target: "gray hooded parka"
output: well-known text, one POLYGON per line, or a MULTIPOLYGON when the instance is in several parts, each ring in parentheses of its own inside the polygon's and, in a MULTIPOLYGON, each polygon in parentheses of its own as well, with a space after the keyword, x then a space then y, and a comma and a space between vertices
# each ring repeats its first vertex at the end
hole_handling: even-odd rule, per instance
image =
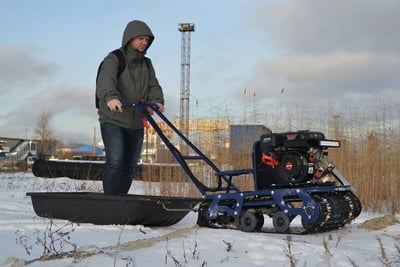
POLYGON ((100 123, 112 123, 125 128, 138 129, 143 128, 142 115, 138 110, 132 107, 125 107, 122 113, 110 111, 107 106, 107 102, 112 99, 118 99, 124 104, 137 102, 143 99, 148 102, 159 103, 164 104, 163 92, 157 80, 153 66, 150 59, 145 56, 147 49, 144 53, 140 53, 132 49, 129 43, 134 37, 146 35, 150 37, 147 50, 153 42, 154 37, 149 27, 142 21, 135 20, 128 23, 124 31, 122 41, 122 51, 127 65, 118 78, 118 68, 119 64, 116 54, 110 53, 105 57, 98 76, 96 86, 96 94, 100 101, 98 111, 100 123))

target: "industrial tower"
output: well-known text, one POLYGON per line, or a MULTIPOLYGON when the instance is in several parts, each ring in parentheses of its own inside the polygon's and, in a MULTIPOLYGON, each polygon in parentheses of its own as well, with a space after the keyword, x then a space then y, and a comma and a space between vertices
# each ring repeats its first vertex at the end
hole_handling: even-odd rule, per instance
POLYGON ((181 49, 181 66, 180 99, 180 128, 184 135, 188 137, 189 123, 189 108, 190 86, 190 40, 191 34, 195 29, 194 23, 178 23, 179 27, 178 30, 182 32, 181 49))

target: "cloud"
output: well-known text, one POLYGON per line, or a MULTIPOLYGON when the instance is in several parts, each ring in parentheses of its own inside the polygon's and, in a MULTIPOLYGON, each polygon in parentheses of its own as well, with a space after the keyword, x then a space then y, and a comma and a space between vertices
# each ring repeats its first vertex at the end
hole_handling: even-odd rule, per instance
POLYGON ((398 88, 399 84, 399 78, 396 70, 400 69, 400 54, 373 54, 365 52, 358 53, 340 53, 317 55, 306 54, 282 56, 270 61, 265 60, 260 62, 257 67, 256 78, 249 85, 250 88, 257 88, 261 95, 269 96, 268 90, 262 90, 265 86, 279 89, 283 87, 297 87, 299 94, 304 90, 312 90, 313 94, 317 95, 325 95, 324 89, 332 89, 337 93, 341 93, 345 94, 349 92, 369 93, 373 93, 384 88, 398 88))
MULTIPOLYGON (((5 88, 16 85, 31 86, 39 81, 43 80, 52 76, 52 75, 57 69, 57 65, 52 62, 44 60, 40 55, 41 49, 35 46, 29 45, 20 45, 16 46, 0 46, 0 88, 5 88)), ((1 89, 0 94, 2 95, 6 93, 3 89, 1 89)))
MULTIPOLYGON (((268 101, 279 98, 281 89, 285 88, 284 99, 290 103, 325 103, 332 101, 343 108, 350 103, 355 106, 362 106, 367 107, 376 103, 377 98, 385 97, 387 102, 399 101, 400 79, 398 72, 400 65, 400 36, 397 32, 397 27, 400 23, 400 18, 397 14, 400 10, 400 2, 396 1, 348 0, 330 1, 308 0, 296 0, 292 1, 252 1, 245 10, 247 22, 257 30, 259 35, 264 36, 265 47, 275 47, 268 57, 260 57, 252 74, 244 87, 256 92, 258 97, 268 101)), ((242 90, 238 90, 235 95, 239 98, 243 96, 242 90)))
POLYGON ((267 36, 266 41, 281 47, 287 51, 295 51, 299 53, 319 53, 337 51, 357 51, 362 50, 396 52, 400 52, 400 36, 395 28, 400 24, 400 15, 399 17, 400 1, 350 0, 327 1, 313 0, 295 0, 293 1, 252 1, 246 9, 248 20, 252 26, 261 30, 267 36))
MULTIPOLYGON (((0 128, 6 128, 9 136, 24 137, 27 129, 32 135, 33 129, 37 127, 39 121, 40 115, 47 111, 51 113, 50 126, 55 134, 64 137, 67 128, 70 133, 84 131, 86 126, 79 123, 82 121, 87 122, 92 120, 94 125, 98 124, 94 98, 94 88, 85 88, 75 87, 69 84, 61 84, 59 85, 52 85, 44 89, 38 90, 36 93, 24 98, 24 104, 19 106, 14 106, 9 109, 3 107, 3 111, 0 115, 0 128)), ((92 128, 90 125, 89 131, 91 134, 92 128)))

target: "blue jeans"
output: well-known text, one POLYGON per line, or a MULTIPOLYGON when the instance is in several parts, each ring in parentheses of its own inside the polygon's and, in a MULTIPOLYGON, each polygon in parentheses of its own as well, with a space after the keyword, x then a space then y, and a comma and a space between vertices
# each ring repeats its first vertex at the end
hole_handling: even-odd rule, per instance
POLYGON ((106 154, 106 162, 104 168, 102 177, 104 193, 108 195, 114 195, 127 194, 131 186, 141 152, 144 138, 144 129, 138 129, 136 130, 123 128, 111 123, 101 123, 101 132, 106 154))

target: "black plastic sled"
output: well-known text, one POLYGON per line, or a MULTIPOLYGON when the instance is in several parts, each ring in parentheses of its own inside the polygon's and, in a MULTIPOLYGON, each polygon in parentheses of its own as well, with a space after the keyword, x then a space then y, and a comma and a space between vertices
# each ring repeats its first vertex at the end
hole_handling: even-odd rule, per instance
POLYGON ((121 225, 167 226, 175 224, 184 218, 201 200, 196 198, 137 195, 109 196, 102 193, 81 192, 28 192, 27 195, 31 197, 34 210, 37 216, 56 219, 63 219, 78 223, 90 223, 100 225, 108 225, 112 224, 121 225))

